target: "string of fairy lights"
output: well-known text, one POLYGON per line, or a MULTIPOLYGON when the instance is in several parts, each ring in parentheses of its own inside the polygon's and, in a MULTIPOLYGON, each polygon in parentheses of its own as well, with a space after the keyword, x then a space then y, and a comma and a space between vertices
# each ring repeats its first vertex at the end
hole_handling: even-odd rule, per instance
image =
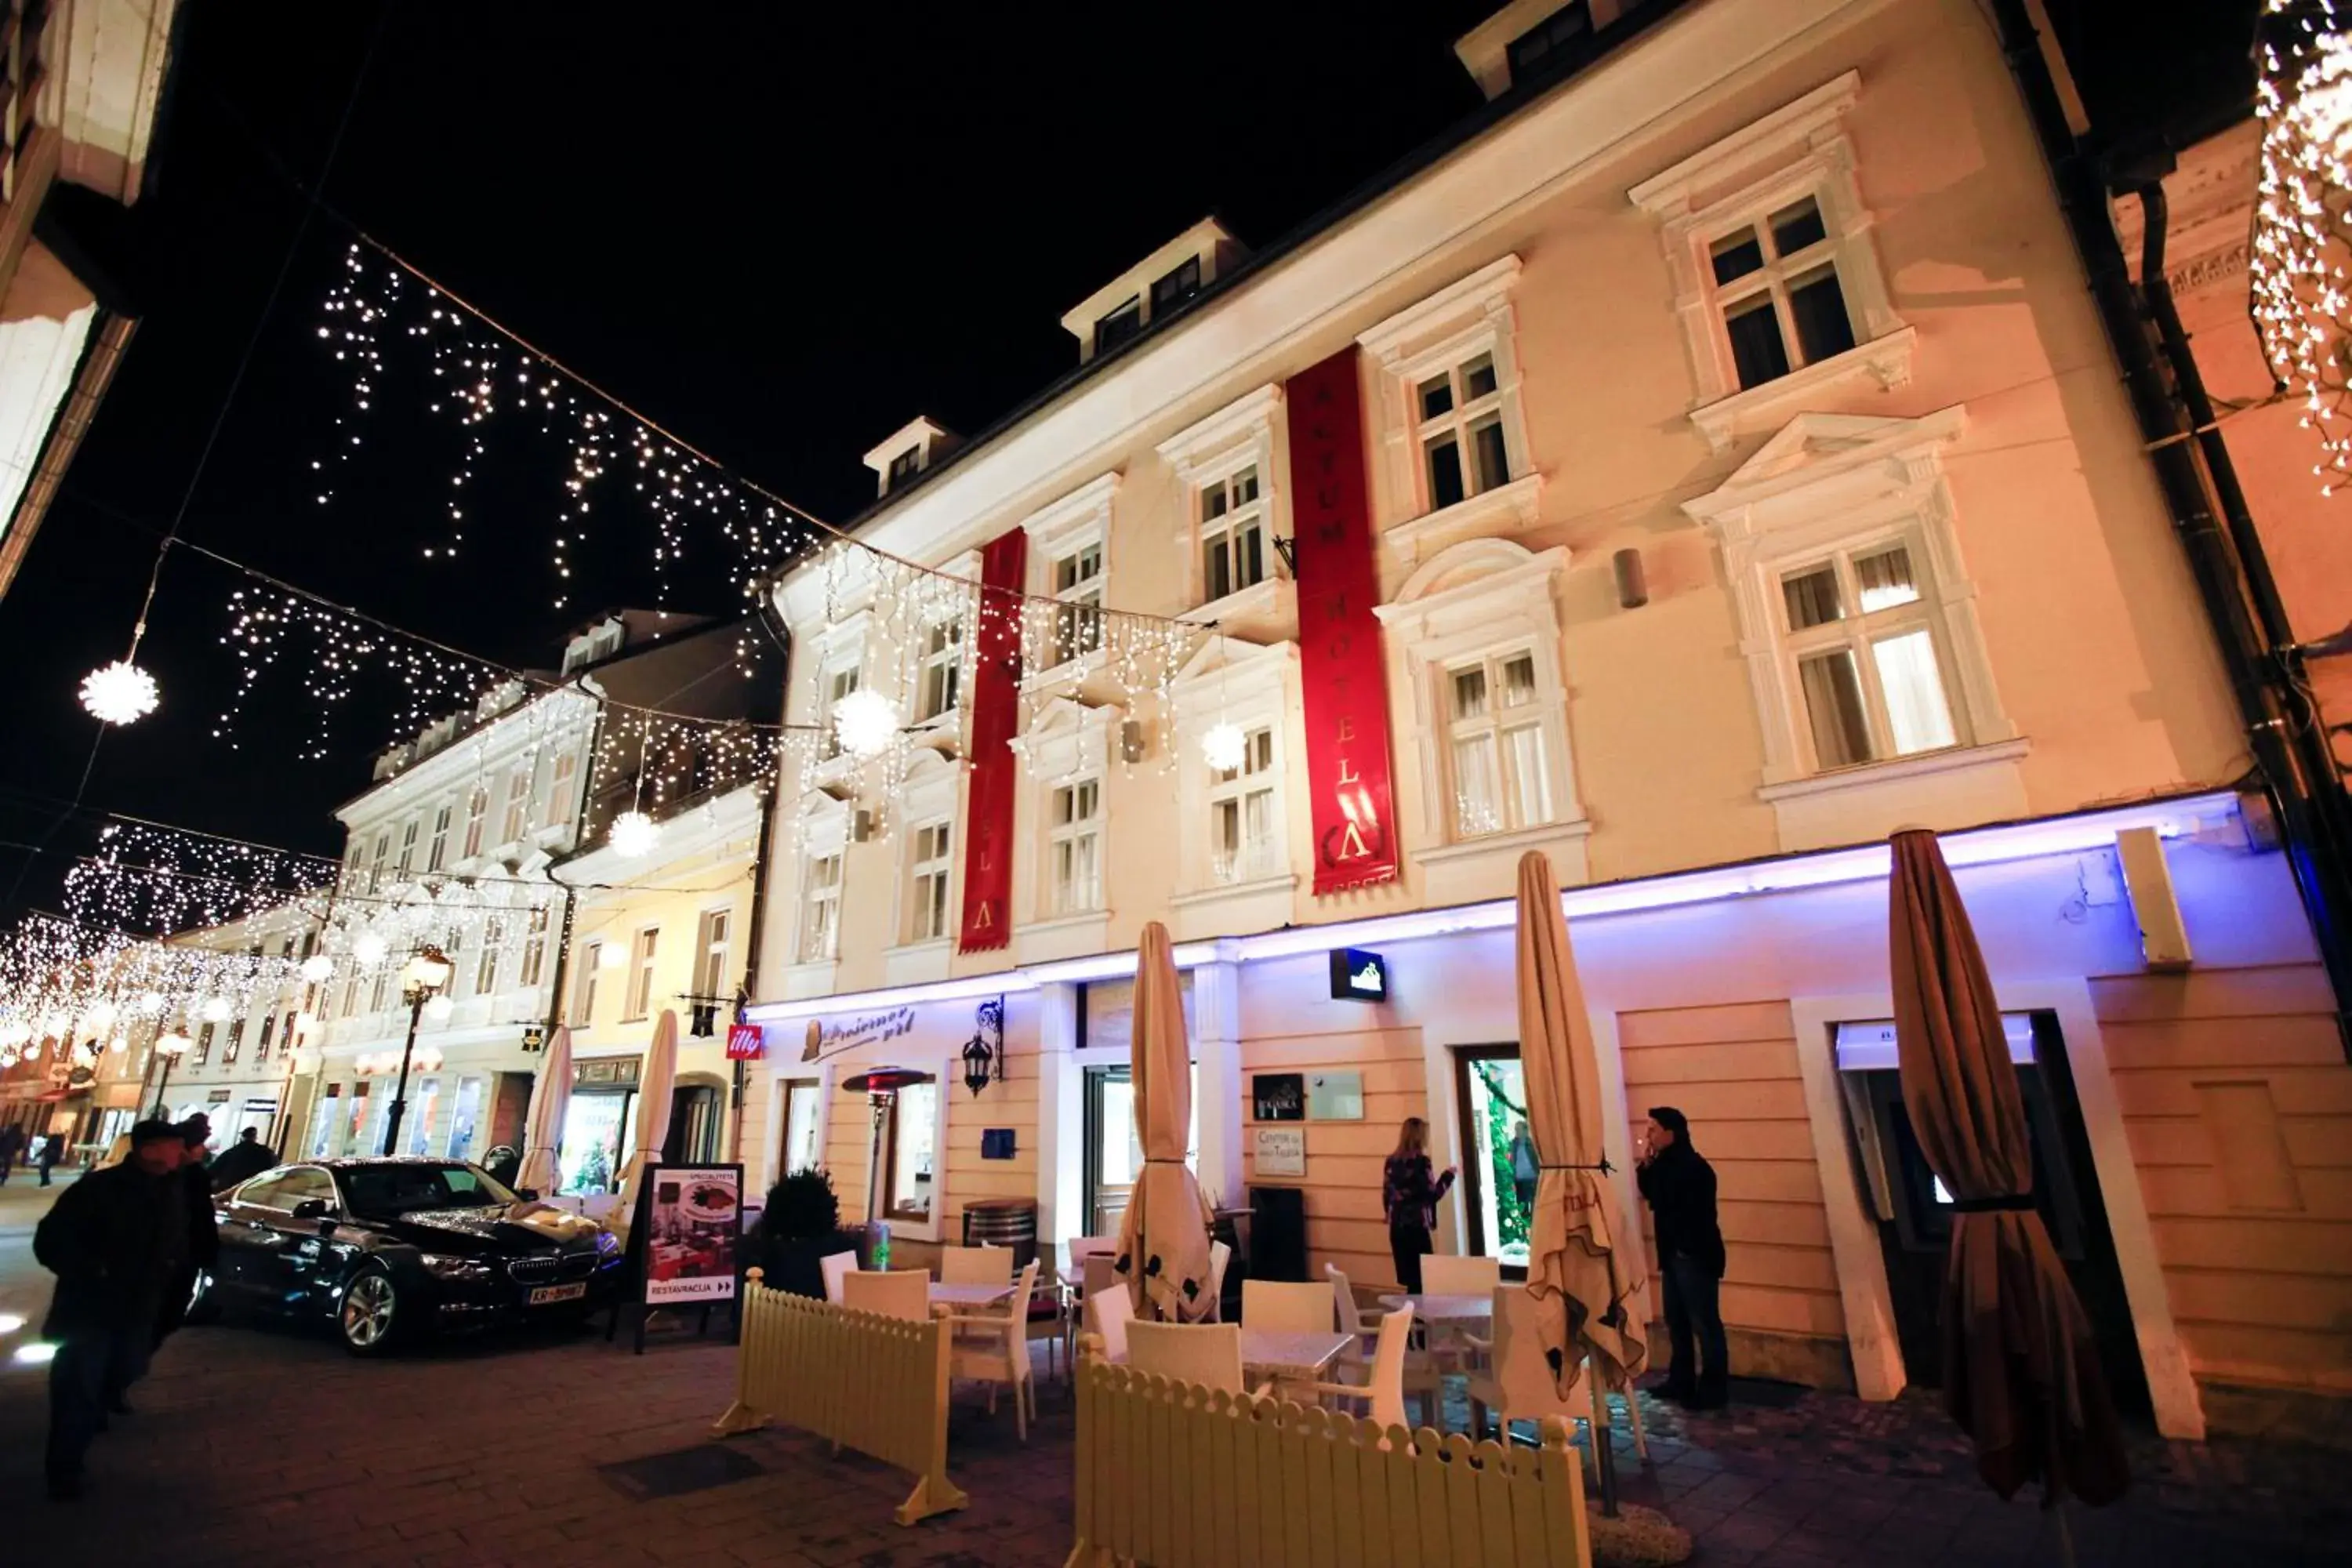
POLYGON ((2352 336, 2352 289, 2347 289, 2347 263, 2352 263, 2352 38, 2346 35, 2352 7, 2329 0, 2267 0, 2257 41, 2257 114, 2263 125, 2260 175, 2251 247, 2251 307, 2269 365, 2302 397, 2302 425, 2316 432, 2322 452, 2313 469, 2326 496, 2352 471, 2352 383, 2347 383, 2346 344, 2352 336))

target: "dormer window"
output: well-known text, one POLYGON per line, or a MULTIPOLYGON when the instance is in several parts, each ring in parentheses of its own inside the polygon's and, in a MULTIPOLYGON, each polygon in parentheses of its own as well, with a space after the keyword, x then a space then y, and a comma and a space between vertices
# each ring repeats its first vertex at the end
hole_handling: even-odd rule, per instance
POLYGON ((950 450, 957 442, 953 434, 926 416, 917 416, 866 453, 863 461, 877 477, 877 494, 889 495, 905 487, 930 467, 934 458, 950 450))
POLYGON ((1136 296, 1129 299, 1115 310, 1097 321, 1095 331, 1095 352, 1098 356, 1139 335, 1144 324, 1141 297, 1136 296))
POLYGON ((890 458, 886 479, 886 490, 896 490, 921 470, 923 454, 921 446, 918 445, 904 449, 890 458))
POLYGON ((1199 256, 1188 258, 1177 267, 1154 280, 1150 291, 1150 313, 1153 320, 1160 319, 1199 293, 1202 288, 1202 270, 1199 256))
POLYGON ((1574 0, 1511 41, 1507 49, 1511 84, 1516 88, 1562 73, 1588 56, 1590 50, 1580 46, 1593 35, 1592 18, 1586 0, 1574 0))

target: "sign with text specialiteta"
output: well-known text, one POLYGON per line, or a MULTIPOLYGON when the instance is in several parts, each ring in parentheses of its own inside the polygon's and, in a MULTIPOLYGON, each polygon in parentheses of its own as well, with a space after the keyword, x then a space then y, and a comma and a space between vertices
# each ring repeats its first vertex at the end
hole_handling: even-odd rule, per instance
POLYGON ((1318 896, 1396 879, 1400 873, 1391 778, 1389 716, 1382 641, 1374 610, 1379 595, 1369 504, 1357 348, 1353 344, 1288 380, 1285 390, 1296 545, 1301 680, 1313 831, 1314 893, 1318 896))
POLYGON ((729 1300, 735 1296, 740 1271, 741 1166, 650 1166, 643 1184, 631 1241, 640 1253, 642 1297, 645 1305, 729 1300))

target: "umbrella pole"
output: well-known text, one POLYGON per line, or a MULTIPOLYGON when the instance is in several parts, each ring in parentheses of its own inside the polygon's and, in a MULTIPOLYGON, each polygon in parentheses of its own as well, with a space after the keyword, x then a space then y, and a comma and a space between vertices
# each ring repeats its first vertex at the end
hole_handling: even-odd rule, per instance
POLYGON ((2077 1559, 2062 1497, 2053 1507, 2063 1563, 2067 1568, 2075 1568, 2077 1559))
POLYGON ((1603 1516, 1613 1518, 1619 1514, 1614 1459, 1613 1420, 1601 1370, 1596 1362, 1588 1363, 1593 1409, 1590 1430, 1603 1516))

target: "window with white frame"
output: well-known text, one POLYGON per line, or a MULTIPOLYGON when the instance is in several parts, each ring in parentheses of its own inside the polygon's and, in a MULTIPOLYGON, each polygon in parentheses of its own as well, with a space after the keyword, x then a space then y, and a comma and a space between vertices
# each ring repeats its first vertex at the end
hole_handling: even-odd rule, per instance
POLYGON ((630 971, 623 1021, 641 1021, 648 1016, 653 996, 655 971, 659 932, 657 927, 647 927, 637 931, 633 939, 630 971))
POLYGON ((593 1026, 599 978, 603 966, 604 945, 600 941, 583 944, 580 952, 580 972, 575 984, 573 1022, 583 1029, 593 1026))
POLYGON ((1780 209, 1752 217, 1743 216, 1737 226, 1710 238, 1708 249, 1714 312, 1721 321, 1740 387, 1754 387, 1853 348, 1856 340, 1838 277, 1836 259, 1816 197, 1805 195, 1780 209))
POLYGON ((800 946, 801 960, 805 963, 824 962, 837 958, 842 884, 845 855, 839 848, 828 853, 812 856, 806 862, 803 889, 803 910, 800 946))
POLYGON ((404 878, 411 872, 415 862, 415 854, 421 826, 420 819, 412 817, 403 826, 400 849, 395 866, 395 876, 404 878))
POLYGON ((950 616, 930 622, 922 628, 916 717, 919 722, 929 721, 954 710, 959 705, 963 630, 961 616, 950 616))
POLYGON ((862 678, 860 667, 853 663, 834 667, 824 675, 822 721, 824 727, 820 760, 829 760, 841 756, 845 749, 839 737, 835 717, 840 702, 860 689, 862 678))
POLYGON ((570 825, 573 810, 573 786, 578 765, 577 754, 566 749, 556 756, 552 767, 551 783, 542 826, 551 829, 570 825))
POLYGON ((425 869, 429 872, 440 871, 446 864, 454 807, 446 802, 436 808, 425 869))
POLYGON ((1503 426, 1503 401, 1493 352, 1482 349, 1458 363, 1444 365, 1416 380, 1413 389, 1417 442, 1429 508, 1436 510, 1509 482, 1513 476, 1503 426))
POLYGON ((730 994, 731 910, 720 909, 705 911, 700 917, 697 947, 697 964, 692 984, 696 994, 706 997, 719 997, 730 994))
POLYGON ((1216 883, 1230 884, 1263 879, 1281 871, 1276 826, 1280 802, 1277 787, 1275 734, 1270 724, 1244 730, 1242 764, 1233 769, 1209 768, 1208 805, 1211 875, 1216 883))
POLYGON ((467 858, 478 857, 482 852, 490 791, 486 784, 477 784, 467 796, 463 854, 467 858))
POLYGON ((503 919, 495 916, 487 918, 482 928, 481 947, 478 961, 474 989, 476 995, 493 994, 499 989, 499 973, 503 952, 507 929, 503 919))
POLYGON ((1534 472, 1524 434, 1511 299, 1521 268, 1517 257, 1507 255, 1369 330, 1358 340, 1381 371, 1379 388, 1383 440, 1390 455, 1390 485, 1399 509, 1412 517, 1442 512, 1489 492, 1525 490, 1514 482, 1534 472))
POLYGON ((1086 542, 1053 559, 1049 578, 1051 596, 1056 601, 1053 615, 1049 659, 1055 666, 1091 653, 1100 648, 1102 633, 1100 608, 1105 589, 1104 548, 1100 539, 1086 542))
POLYGON ((520 840, 528 829, 533 769, 531 763, 526 762, 516 764, 508 778, 500 843, 511 844, 520 840))
POLYGON ((391 831, 387 829, 377 837, 373 857, 370 878, 371 890, 379 889, 383 886, 391 841, 391 831))
POLYGON ((1050 791, 1047 818, 1048 909, 1051 915, 1059 916, 1097 910, 1102 907, 1101 779, 1096 776, 1055 785, 1050 791))
POLYGON ((544 963, 550 923, 550 911, 542 907, 531 910, 527 917, 520 983, 526 987, 540 984, 544 963))
POLYGON ((1265 509, 1261 498, 1258 468, 1254 462, 1231 474, 1210 480, 1199 487, 1199 533, 1203 602, 1213 602, 1261 583, 1266 576, 1268 550, 1265 509))
POLYGON ((1922 577, 1923 553, 1906 537, 1850 548, 1780 573, 1785 640, 1816 771, 1824 771, 1948 747, 1958 742, 1951 701, 1922 577))
POLYGON ((950 892, 953 866, 953 835, 951 820, 942 819, 919 825, 914 829, 909 852, 910 890, 907 942, 919 942, 946 938, 950 931, 950 892))
POLYGON ((1447 731, 1447 760, 1454 837, 1468 838, 1524 828, 1553 820, 1552 794, 1533 650, 1490 652, 1446 666, 1442 676, 1447 731))

